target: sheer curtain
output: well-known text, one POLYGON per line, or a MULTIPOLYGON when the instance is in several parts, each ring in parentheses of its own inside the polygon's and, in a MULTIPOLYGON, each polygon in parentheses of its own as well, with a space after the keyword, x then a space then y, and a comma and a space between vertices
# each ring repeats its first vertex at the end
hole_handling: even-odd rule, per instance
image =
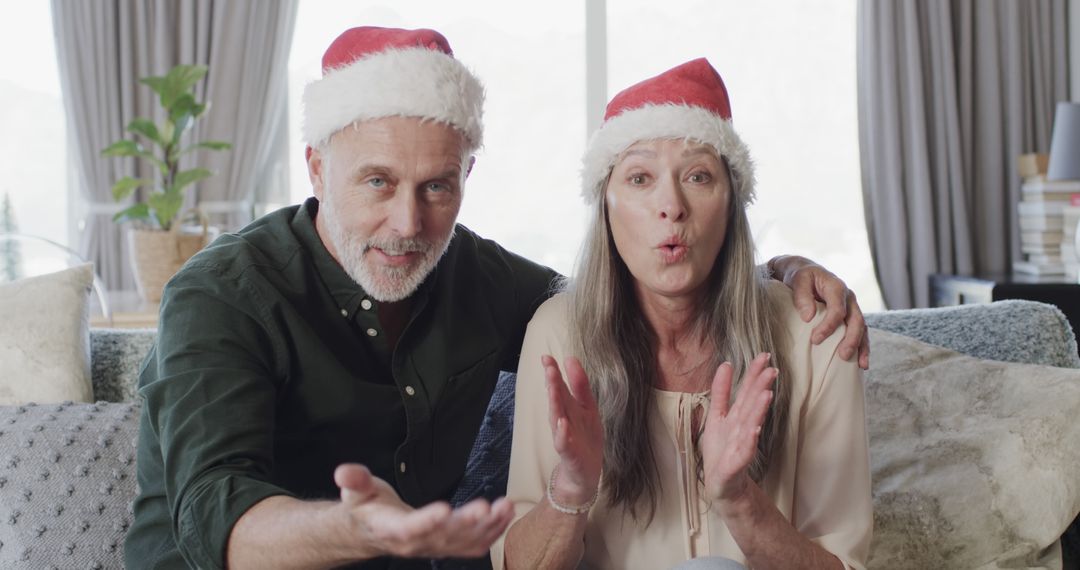
POLYGON ((287 136, 279 126, 285 123, 285 74, 296 11, 296 0, 265 2, 245 0, 52 0, 54 28, 71 151, 76 163, 79 194, 85 201, 87 214, 78 246, 81 254, 92 262, 110 290, 129 290, 135 288, 122 227, 110 221, 114 213, 127 206, 113 203, 110 192, 113 182, 125 175, 150 177, 154 174, 130 158, 100 158, 100 149, 123 137, 126 124, 138 115, 161 120, 151 89, 137 82, 140 77, 163 74, 178 63, 210 65, 209 77, 198 86, 200 96, 213 103, 194 136, 232 141, 234 148, 218 156, 191 154, 187 166, 199 160, 218 174, 195 189, 198 198, 207 202, 214 220, 230 229, 251 219, 251 207, 261 174, 272 170, 277 162, 285 163, 279 138, 287 136))
POLYGON ((928 276, 932 273, 1008 272, 1013 259, 1019 259, 1015 207, 1020 189, 1015 157, 1026 152, 1048 151, 1055 103, 1068 97, 1066 0, 1033 0, 1021 3, 1008 0, 900 0, 888 2, 861 0, 858 5, 858 87, 860 148, 867 227, 879 283, 889 309, 928 306, 928 276))
POLYGON ((288 125, 287 106, 288 84, 288 60, 297 10, 296 0, 274 2, 220 0, 214 2, 209 31, 207 60, 198 62, 209 66, 204 97, 213 103, 206 120, 197 125, 195 135, 201 140, 224 140, 233 144, 228 152, 201 152, 195 159, 218 174, 197 186, 199 207, 210 216, 211 222, 226 230, 234 230, 251 221, 256 203, 287 203, 288 185, 288 125))

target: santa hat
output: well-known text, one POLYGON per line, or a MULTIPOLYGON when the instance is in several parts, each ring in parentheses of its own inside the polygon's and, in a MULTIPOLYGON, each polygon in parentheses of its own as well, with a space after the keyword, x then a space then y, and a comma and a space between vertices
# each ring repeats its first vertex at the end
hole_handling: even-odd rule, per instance
POLYGON ((592 203, 601 196, 603 186, 619 155, 636 142, 657 139, 688 139, 711 145, 726 161, 733 179, 733 192, 741 202, 748 204, 754 200, 754 182, 753 165, 747 148, 732 126, 730 105, 726 89, 720 76, 705 58, 701 58, 683 64, 661 74, 636 84, 617 94, 606 107, 604 124, 591 136, 584 158, 583 173, 583 195, 588 203, 592 203))
POLYGON ((392 116, 417 117, 451 125, 461 132, 473 150, 482 144, 482 109, 485 91, 478 79, 455 58, 447 40, 438 32, 426 29, 410 30, 370 27, 357 27, 345 31, 329 46, 322 59, 322 78, 309 84, 304 90, 303 138, 310 147, 319 146, 341 129, 354 122, 392 116))

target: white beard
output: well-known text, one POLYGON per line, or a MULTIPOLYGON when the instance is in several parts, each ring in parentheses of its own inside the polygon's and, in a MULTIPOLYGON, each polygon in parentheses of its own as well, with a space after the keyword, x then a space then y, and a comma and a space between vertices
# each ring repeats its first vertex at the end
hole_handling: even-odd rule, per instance
POLYGON ((350 277, 362 287, 369 296, 380 302, 396 302, 411 296, 434 268, 445 253, 454 234, 454 227, 443 239, 433 242, 418 238, 396 239, 365 238, 347 233, 339 223, 332 205, 326 200, 320 209, 331 242, 336 250, 340 263, 350 277), (392 255, 398 255, 408 252, 421 252, 423 257, 411 266, 391 267, 370 263, 364 255, 373 247, 392 255))

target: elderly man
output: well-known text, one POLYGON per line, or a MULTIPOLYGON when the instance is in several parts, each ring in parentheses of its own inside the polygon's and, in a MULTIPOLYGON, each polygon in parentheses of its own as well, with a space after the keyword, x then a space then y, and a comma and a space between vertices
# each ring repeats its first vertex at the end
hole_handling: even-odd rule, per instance
MULTIPOLYGON (((237 233, 224 236, 191 260, 167 286, 162 303, 159 338, 141 376, 142 414, 138 460, 140 494, 125 549, 130 568, 309 568, 359 563, 364 568, 429 567, 424 558, 483 556, 512 518, 510 504, 479 499, 453 510, 446 503, 463 477, 467 459, 500 370, 514 370, 526 324, 559 275, 511 253, 455 223, 474 152, 481 144, 482 85, 455 59, 445 39, 434 31, 354 28, 338 37, 323 57, 324 76, 305 91, 305 134, 314 199, 263 217, 237 233)), ((861 315, 842 283, 826 271, 797 257, 772 262, 809 310, 816 295, 830 301, 832 317, 825 334, 848 318, 847 351, 866 361, 861 315)))

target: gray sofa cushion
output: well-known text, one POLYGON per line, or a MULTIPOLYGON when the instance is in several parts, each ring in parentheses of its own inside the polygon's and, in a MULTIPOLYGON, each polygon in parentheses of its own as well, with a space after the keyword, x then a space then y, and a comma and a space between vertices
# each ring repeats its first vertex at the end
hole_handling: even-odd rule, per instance
POLYGON ((1069 368, 1080 368, 1076 339, 1064 314, 1055 306, 1038 302, 1022 300, 1006 300, 990 303, 928 309, 898 310, 866 314, 866 321, 870 327, 904 335, 974 357, 1000 361, 1046 365, 1069 368))
POLYGON ((137 379, 142 362, 156 340, 156 331, 152 329, 91 329, 91 371, 94 396, 95 401, 120 402, 136 400, 137 379))
POLYGON ((123 567, 123 539, 131 520, 131 501, 136 494, 135 451, 138 423, 138 405, 131 403, 101 403, 95 404, 29 405, 0 407, 0 568, 56 568, 111 569, 123 567))

